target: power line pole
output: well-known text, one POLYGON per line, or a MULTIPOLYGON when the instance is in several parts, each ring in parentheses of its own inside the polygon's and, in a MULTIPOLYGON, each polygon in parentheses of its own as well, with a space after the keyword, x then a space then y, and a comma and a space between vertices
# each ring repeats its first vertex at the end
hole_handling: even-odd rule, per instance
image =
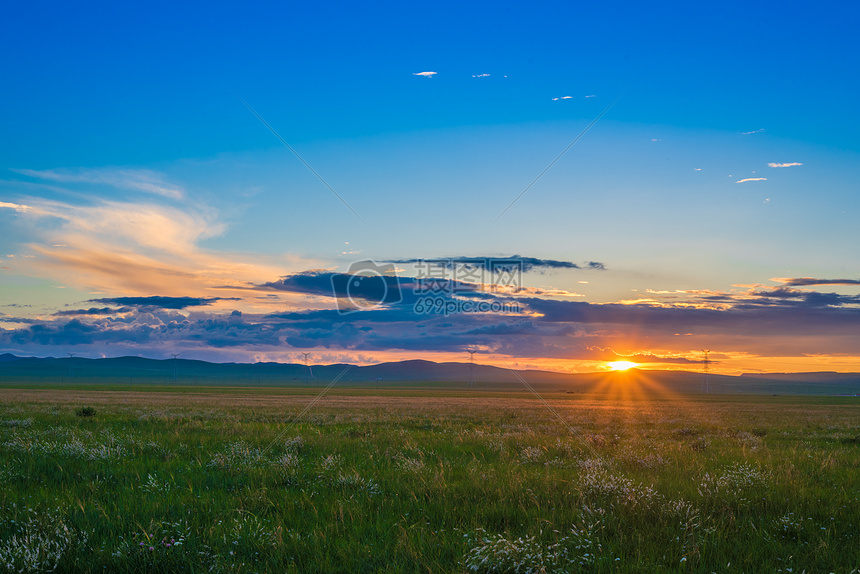
POLYGON ((700 391, 705 394, 710 394, 710 375, 709 371, 710 361, 709 356, 710 350, 704 349, 701 351, 704 353, 703 368, 703 376, 700 391))
POLYGON ((177 364, 177 360, 179 356, 179 354, 171 354, 173 359, 173 382, 176 383, 178 379, 177 364))
POLYGON ((75 353, 68 353, 69 359, 69 377, 73 379, 73 357, 77 354, 75 353))
POLYGON ((470 354, 469 361, 469 378, 468 387, 472 388, 476 387, 476 375, 475 373, 476 369, 476 365, 474 361, 474 356, 477 351, 475 350, 466 350, 470 354))
POLYGON ((309 364, 309 359, 310 353, 307 352, 303 353, 304 357, 303 382, 306 385, 308 385, 313 377, 311 366, 309 364))

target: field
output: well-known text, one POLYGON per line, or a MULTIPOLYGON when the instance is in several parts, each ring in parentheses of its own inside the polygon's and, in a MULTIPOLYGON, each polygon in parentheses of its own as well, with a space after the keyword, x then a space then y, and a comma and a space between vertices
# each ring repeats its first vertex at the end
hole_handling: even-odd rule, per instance
POLYGON ((596 394, 544 394, 545 402, 528 393, 335 389, 315 403, 319 389, 186 388, 178 390, 107 387, 95 390, 66 387, 0 390, 0 567, 15 572, 590 572, 857 572, 860 567, 860 399, 852 397, 802 397, 635 394, 612 388, 596 394))

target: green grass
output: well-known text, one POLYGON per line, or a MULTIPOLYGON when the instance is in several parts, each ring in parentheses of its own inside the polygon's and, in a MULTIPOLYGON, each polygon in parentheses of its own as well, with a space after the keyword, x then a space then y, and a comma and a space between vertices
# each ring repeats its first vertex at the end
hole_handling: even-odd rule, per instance
POLYGON ((318 389, 226 388, 163 389, 100 387, 99 391, 64 386, 60 389, 0 390, 0 570, 83 572, 798 572, 851 572, 860 566, 860 400, 843 397, 694 397, 641 395, 635 400, 597 395, 546 395, 564 421, 529 394, 336 389, 298 418, 318 389), (75 416, 80 407, 93 407, 94 416, 75 416))

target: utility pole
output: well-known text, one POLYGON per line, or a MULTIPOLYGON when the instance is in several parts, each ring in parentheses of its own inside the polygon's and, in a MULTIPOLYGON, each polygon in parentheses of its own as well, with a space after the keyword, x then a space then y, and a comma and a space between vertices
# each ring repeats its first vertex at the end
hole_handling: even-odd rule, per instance
POLYGON ((308 385, 313 377, 311 367, 309 364, 309 359, 310 353, 306 352, 303 353, 304 357, 303 380, 304 385, 308 385))
POLYGON ((477 351, 475 350, 467 350, 470 356, 469 359, 469 375, 468 388, 476 388, 476 365, 474 361, 474 356, 477 351))
POLYGON ((701 386, 701 392, 705 394, 710 394, 710 384, 709 371, 710 361, 709 357, 710 349, 703 349, 702 352, 704 353, 703 368, 703 376, 701 386))

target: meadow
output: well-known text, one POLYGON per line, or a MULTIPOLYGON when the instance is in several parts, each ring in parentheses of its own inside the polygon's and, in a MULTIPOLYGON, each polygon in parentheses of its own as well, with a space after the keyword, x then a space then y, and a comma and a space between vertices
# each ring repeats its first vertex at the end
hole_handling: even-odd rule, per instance
POLYGON ((335 389, 316 402, 317 389, 143 388, 8 388, 0 389, 0 568, 12 572, 619 572, 860 572, 860 398, 850 397, 726 396, 623 392, 617 388, 588 393, 542 395, 545 402, 528 393, 335 389))

